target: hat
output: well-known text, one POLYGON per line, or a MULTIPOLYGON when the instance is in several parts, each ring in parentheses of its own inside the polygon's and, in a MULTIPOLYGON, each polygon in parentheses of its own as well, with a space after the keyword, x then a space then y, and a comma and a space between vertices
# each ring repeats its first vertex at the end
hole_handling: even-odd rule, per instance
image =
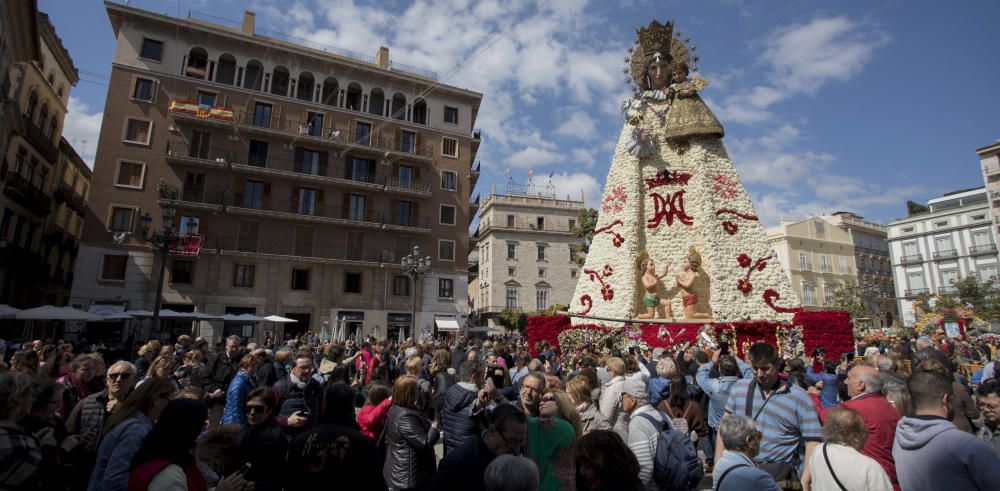
POLYGON ((337 366, 338 364, 329 359, 323 359, 320 364, 320 373, 323 375, 330 375, 337 366))
POLYGON ((630 379, 624 382, 622 390, 622 394, 627 394, 635 398, 640 404, 649 404, 649 395, 647 391, 646 386, 642 381, 630 379))

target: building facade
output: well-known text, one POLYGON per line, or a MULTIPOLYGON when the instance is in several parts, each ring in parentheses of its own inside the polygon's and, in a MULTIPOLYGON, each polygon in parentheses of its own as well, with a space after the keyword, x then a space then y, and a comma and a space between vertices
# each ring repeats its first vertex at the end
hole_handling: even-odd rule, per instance
POLYGON ((558 304, 569 305, 582 268, 576 262, 576 247, 584 241, 573 234, 580 210, 584 207, 583 197, 578 201, 537 194, 496 194, 495 189, 480 203, 479 228, 475 235, 477 239, 478 271, 469 291, 472 307, 479 323, 495 324, 496 315, 506 309, 523 312, 542 310, 558 304))
POLYGON ((854 242, 850 234, 820 217, 815 217, 796 222, 785 222, 780 225, 766 230, 769 243, 790 280, 793 290, 799 293, 803 307, 807 310, 822 310, 837 308, 833 300, 833 292, 839 286, 853 286, 857 284, 855 252, 854 242))
POLYGON ((3 76, 3 161, 0 167, 0 302, 23 308, 33 307, 48 303, 64 304, 66 295, 58 295, 58 290, 65 287, 65 275, 56 278, 57 268, 50 267, 49 258, 60 255, 49 225, 53 211, 53 198, 60 186, 62 130, 71 88, 78 82, 77 70, 46 14, 35 11, 35 2, 11 1, 2 4, 4 26, 2 56, 4 60, 3 76))
POLYGON ((992 227, 995 234, 1000 233, 1000 140, 976 150, 979 159, 985 187, 990 204, 990 212, 992 223, 992 227))
POLYGON ((870 320, 873 327, 882 328, 891 326, 898 315, 894 298, 895 291, 885 225, 869 221, 858 215, 848 212, 838 212, 822 218, 828 222, 846 232, 851 236, 854 245, 857 283, 870 320))
POLYGON ((919 294, 952 295, 957 293, 953 283, 972 275, 983 282, 995 280, 1000 266, 994 232, 989 216, 990 205, 985 187, 951 193, 928 201, 929 212, 915 214, 888 224, 888 239, 899 312, 904 322, 911 325, 915 321, 912 303, 919 294))
POLYGON ((143 222, 152 230, 162 230, 164 211, 176 210, 172 222, 181 238, 167 259, 163 293, 164 308, 220 314, 229 313, 277 314, 300 321, 296 324, 239 326, 201 322, 200 334, 218 339, 225 334, 279 339, 307 330, 351 336, 420 336, 440 317, 460 321, 467 312, 466 298, 469 198, 478 177, 478 132, 473 129, 482 94, 438 83, 432 73, 391 62, 386 47, 373 57, 257 29, 253 12, 246 12, 241 25, 227 26, 192 18, 175 18, 109 2, 106 6, 117 40, 105 113, 96 157, 90 206, 73 287, 74 302, 100 309, 153 309, 160 258, 142 237, 143 222), (432 261, 432 268, 415 288, 401 270, 399 261, 417 245, 432 261), (414 295, 418 300, 416 320, 411 312, 414 295))

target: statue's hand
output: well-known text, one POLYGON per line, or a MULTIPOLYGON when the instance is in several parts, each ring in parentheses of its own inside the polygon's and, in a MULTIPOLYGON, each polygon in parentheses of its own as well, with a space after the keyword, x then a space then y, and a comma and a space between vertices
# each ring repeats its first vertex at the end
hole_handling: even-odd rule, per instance
POLYGON ((649 139, 651 135, 651 131, 649 129, 645 128, 640 130, 640 139, 644 141, 649 139))

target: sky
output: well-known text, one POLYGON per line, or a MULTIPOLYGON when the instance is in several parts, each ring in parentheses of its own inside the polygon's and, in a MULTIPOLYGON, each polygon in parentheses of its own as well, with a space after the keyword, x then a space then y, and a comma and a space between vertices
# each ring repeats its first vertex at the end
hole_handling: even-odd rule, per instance
MULTIPOLYGON (((622 124, 618 108, 629 93, 621 70, 637 26, 669 19, 698 46, 700 74, 711 82, 701 94, 726 128, 724 143, 765 225, 847 210, 882 223, 905 216, 907 199, 922 202, 947 192, 984 185, 975 149, 1000 139, 997 115, 1000 104, 1000 43, 993 20, 1000 18, 1000 3, 993 0, 777 1, 711 0, 483 0, 131 0, 132 6, 185 18, 191 10, 238 22, 245 10, 256 11, 256 26, 371 55, 381 46, 387 46, 394 61, 436 71, 442 82, 485 94, 476 125, 484 132, 479 154, 483 169, 476 192, 486 194, 495 182, 498 192, 525 190, 529 170, 539 191, 549 185, 577 200, 582 189, 588 206, 597 207, 622 124)), ((64 134, 89 164, 93 162, 106 96, 115 40, 102 2, 95 0, 38 0, 40 10, 48 13, 81 74, 81 82, 72 90, 64 134)))

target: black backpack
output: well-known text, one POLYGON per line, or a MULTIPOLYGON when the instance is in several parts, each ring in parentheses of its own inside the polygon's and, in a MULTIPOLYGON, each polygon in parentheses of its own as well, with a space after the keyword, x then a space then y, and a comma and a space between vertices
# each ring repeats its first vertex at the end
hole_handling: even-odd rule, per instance
POLYGON ((687 491, 697 488, 704 474, 704 469, 689 436, 671 428, 666 421, 660 421, 648 414, 639 414, 660 430, 654 457, 654 467, 653 478, 655 483, 662 489, 669 491, 687 491))

